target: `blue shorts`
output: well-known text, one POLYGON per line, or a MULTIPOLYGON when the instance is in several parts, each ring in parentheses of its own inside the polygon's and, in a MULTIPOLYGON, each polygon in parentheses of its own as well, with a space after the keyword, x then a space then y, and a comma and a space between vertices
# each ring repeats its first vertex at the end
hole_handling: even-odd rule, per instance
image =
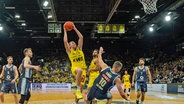
POLYGON ((94 99, 95 98, 101 100, 105 99, 109 99, 113 97, 112 96, 110 93, 111 96, 109 96, 109 94, 110 92, 103 93, 102 91, 98 90, 94 87, 93 86, 87 95, 87 100, 90 101, 94 99))
POLYGON ((18 93, 22 95, 27 95, 29 90, 30 90, 30 80, 26 78, 20 78, 18 84, 18 93))
POLYGON ((147 83, 145 82, 136 82, 137 86, 137 91, 146 92, 147 92, 147 83))
POLYGON ((7 93, 11 92, 12 93, 17 93, 18 92, 17 89, 17 84, 16 83, 12 84, 11 82, 7 82, 3 81, 1 88, 1 92, 7 93))

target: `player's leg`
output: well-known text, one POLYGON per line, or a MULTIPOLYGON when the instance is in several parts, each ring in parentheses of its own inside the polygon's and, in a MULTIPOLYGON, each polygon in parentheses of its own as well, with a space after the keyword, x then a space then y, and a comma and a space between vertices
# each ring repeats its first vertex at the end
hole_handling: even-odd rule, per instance
POLYGON ((2 85, 0 95, 0 99, 3 104, 4 102, 4 97, 5 85, 3 82, 2 85))
POLYGON ((82 73, 82 69, 81 68, 77 68, 76 70, 75 68, 76 77, 76 81, 77 89, 76 93, 77 99, 81 99, 82 98, 82 94, 80 89, 81 79, 82 73))
POLYGON ((1 102, 3 104, 4 102, 4 92, 0 92, 0 96, 1 102))
POLYGON ((139 104, 139 99, 141 95, 141 83, 137 83, 137 95, 136 100, 136 104, 139 104))
POLYGON ((17 88, 17 87, 16 83, 12 84, 11 85, 11 91, 13 94, 15 102, 15 104, 18 104, 18 98, 16 93, 18 93, 17 88))
POLYGON ((112 102, 112 97, 109 99, 107 99, 107 103, 105 104, 111 104, 112 102))
POLYGON ((145 96, 145 92, 142 92, 141 95, 142 95, 141 98, 141 104, 145 103, 144 102, 145 96))
POLYGON ((27 92, 27 96, 26 94, 24 104, 28 104, 28 102, 31 96, 29 89, 27 92))
POLYGON ((94 99, 97 95, 96 93, 96 89, 93 87, 91 87, 91 90, 87 93, 86 97, 85 101, 86 99, 85 103, 86 101, 86 104, 91 104, 94 99))
POLYGON ((146 91, 147 93, 147 85, 148 84, 144 83, 142 85, 141 93, 142 91, 141 96, 142 94, 141 99, 141 104, 144 104, 145 96, 146 91))
POLYGON ((15 104, 18 104, 18 99, 17 94, 13 94, 15 102, 15 104))
POLYGON ((129 101, 130 99, 130 93, 131 89, 129 88, 127 88, 127 95, 129 101))
POLYGON ((28 82, 30 81, 25 78, 21 78, 19 81, 18 86, 18 93, 21 94, 21 97, 19 101, 20 104, 27 104, 28 102, 29 101, 25 99, 28 99, 28 94, 27 96, 28 92, 29 86, 30 83, 28 82))
POLYGON ((131 84, 129 82, 127 89, 127 95, 129 101, 130 99, 130 94, 131 88, 131 84))

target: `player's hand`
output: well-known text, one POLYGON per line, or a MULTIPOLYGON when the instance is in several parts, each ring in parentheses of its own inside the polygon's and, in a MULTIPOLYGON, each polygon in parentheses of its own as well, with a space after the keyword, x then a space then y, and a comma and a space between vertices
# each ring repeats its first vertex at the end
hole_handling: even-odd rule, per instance
POLYGON ((73 28, 74 30, 77 29, 74 23, 73 24, 73 28))
POLYGON ((133 83, 132 81, 132 88, 135 84, 134 81, 133 83))
POLYGON ((38 71, 41 71, 41 67, 39 66, 35 66, 34 69, 38 71))
POLYGON ((13 84, 16 82, 14 78, 11 82, 13 84))
POLYGON ((63 30, 66 31, 65 24, 63 26, 63 30))
POLYGON ((100 53, 104 53, 104 51, 103 47, 100 47, 99 52, 100 53))

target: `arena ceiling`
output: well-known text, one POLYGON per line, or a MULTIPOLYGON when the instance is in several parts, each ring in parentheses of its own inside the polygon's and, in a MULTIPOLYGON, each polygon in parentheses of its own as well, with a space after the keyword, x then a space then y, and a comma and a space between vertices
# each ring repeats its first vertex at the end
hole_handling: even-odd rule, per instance
POLYGON ((0 23, 3 27, 4 30, 0 32, 1 39, 7 38, 18 39, 45 39, 52 38, 56 39, 62 37, 62 33, 60 34, 48 34, 48 23, 54 22, 55 23, 59 23, 63 24, 66 21, 74 21, 79 29, 85 36, 85 38, 90 39, 99 39, 103 37, 101 36, 108 37, 104 39, 128 39, 132 40, 139 39, 149 37, 150 34, 154 35, 156 37, 168 37, 164 40, 171 39, 175 39, 179 41, 183 38, 183 33, 184 33, 182 24, 184 23, 184 0, 158 0, 157 4, 158 12, 154 14, 148 15, 144 13, 142 4, 137 1, 139 0, 48 0, 48 6, 44 7, 43 4, 46 0, 0 0, 0 23), (126 28, 126 34, 115 34, 117 35, 112 34, 104 35, 96 33, 96 27, 98 23, 112 23, 125 24, 126 28), (172 17, 172 21, 169 23, 164 23, 164 18, 169 12, 172 17), (148 27, 153 24, 155 28, 155 33, 150 33, 149 34, 148 27), (140 19, 135 19, 136 14, 140 16, 140 19), (48 19, 48 15, 52 15, 52 19, 48 19), (21 16, 16 18, 16 15, 21 16))

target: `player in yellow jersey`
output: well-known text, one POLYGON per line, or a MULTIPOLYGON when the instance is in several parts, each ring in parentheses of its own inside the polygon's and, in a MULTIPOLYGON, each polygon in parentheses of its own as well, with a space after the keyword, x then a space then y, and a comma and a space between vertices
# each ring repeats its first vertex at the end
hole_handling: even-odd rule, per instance
MULTIPOLYGON (((78 47, 74 41, 70 41, 68 44, 68 41, 67 32, 65 28, 64 29, 64 37, 63 39, 65 48, 71 63, 71 70, 73 75, 75 76, 76 80, 77 89, 76 93, 76 97, 77 99, 81 99, 83 98, 82 94, 83 86, 86 80, 86 65, 83 50, 82 52, 83 42, 83 36, 74 25, 73 28, 79 38, 78 41, 78 47)), ((78 101, 79 100, 74 101, 77 103, 78 101)), ((65 27, 64 25, 63 27, 65 27)))
POLYGON ((98 61, 98 49, 95 49, 93 52, 92 57, 93 55, 93 58, 91 62, 88 70, 88 74, 90 79, 88 85, 88 93, 91 88, 95 79, 97 78, 99 74, 100 68, 97 61, 98 61))
POLYGON ((124 91, 127 95, 129 100, 130 98, 130 91, 131 85, 130 80, 130 76, 127 71, 125 71, 123 77, 122 76, 122 81, 124 84, 124 91))

